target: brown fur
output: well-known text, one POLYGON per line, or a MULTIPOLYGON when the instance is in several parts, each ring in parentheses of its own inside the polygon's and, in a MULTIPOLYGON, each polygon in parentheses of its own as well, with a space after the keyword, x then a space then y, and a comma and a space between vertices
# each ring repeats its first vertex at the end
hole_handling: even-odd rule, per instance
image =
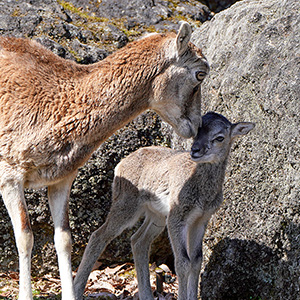
POLYGON ((186 23, 181 26, 178 34, 157 34, 129 44, 104 60, 93 65, 85 66, 60 58, 36 42, 24 39, 0 37, 0 191, 13 223, 20 263, 20 285, 19 300, 32 300, 32 294, 30 284, 30 259, 33 240, 24 194, 24 187, 37 187, 48 186, 49 203, 55 227, 55 243, 61 276, 63 300, 75 300, 71 264, 71 239, 68 216, 68 198, 71 185, 79 167, 83 165, 97 147, 115 131, 147 109, 152 109, 157 112, 183 136, 190 137, 194 135, 199 124, 201 99, 199 85, 208 71, 208 65, 200 50, 190 43, 191 27, 186 23))
POLYGON ((238 136, 247 134, 254 127, 254 123, 244 122, 232 124, 224 116, 211 112, 203 116, 202 124, 192 146, 191 153, 179 151, 164 147, 153 147, 142 148, 132 153, 121 161, 115 169, 115 175, 112 190, 112 205, 105 223, 92 234, 85 251, 75 279, 75 292, 79 292, 77 299, 81 299, 86 282, 94 264, 109 243, 126 229, 134 225, 140 218, 144 217, 143 223, 132 237, 131 242, 138 283, 140 300, 153 300, 153 292, 151 288, 149 277, 149 253, 151 244, 167 224, 169 236, 174 254, 176 272, 179 286, 178 293, 178 300, 196 300, 198 293, 198 280, 201 269, 202 255, 202 241, 208 221, 221 204, 223 199, 223 185, 227 161, 233 140, 238 136))
POLYGON ((21 164, 26 168, 37 168, 41 166, 54 166, 57 154, 67 152, 74 140, 79 138, 83 142, 88 134, 90 140, 84 143, 83 147, 67 162, 68 166, 61 166, 70 172, 78 168, 103 140, 147 108, 145 91, 149 90, 149 79, 157 74, 164 66, 165 61, 161 61, 159 48, 167 37, 157 35, 149 39, 134 43, 95 65, 87 66, 81 66, 74 63, 60 58, 37 43, 29 40, 6 38, 0 40, 2 49, 0 59, 0 72, 5 75, 0 77, 0 86, 5 88, 0 91, 0 149, 0 157, 12 164, 21 164), (132 95, 138 98, 133 107, 130 102, 132 95), (141 84, 138 90, 134 89, 137 80, 141 84))

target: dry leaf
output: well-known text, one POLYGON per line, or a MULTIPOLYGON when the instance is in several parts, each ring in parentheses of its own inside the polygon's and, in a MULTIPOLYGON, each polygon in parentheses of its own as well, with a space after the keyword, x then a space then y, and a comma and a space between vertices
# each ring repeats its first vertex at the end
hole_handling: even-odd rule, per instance
POLYGON ((94 282, 92 286, 90 288, 91 290, 100 291, 100 290, 104 292, 114 293, 115 291, 115 289, 111 283, 107 282, 103 281, 105 282, 100 281, 102 282, 94 282))
POLYGON ((162 269, 165 273, 171 273, 171 271, 167 265, 165 264, 161 264, 158 268, 162 269))

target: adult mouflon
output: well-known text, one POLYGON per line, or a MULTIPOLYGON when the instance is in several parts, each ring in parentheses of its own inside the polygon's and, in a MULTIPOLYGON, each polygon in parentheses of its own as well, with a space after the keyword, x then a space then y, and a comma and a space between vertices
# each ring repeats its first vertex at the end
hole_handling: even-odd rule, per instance
POLYGON ((72 277, 71 258, 71 238, 68 215, 68 202, 70 189, 79 167, 83 165, 102 142, 118 129, 147 109, 153 109, 181 135, 188 138, 194 136, 199 123, 201 102, 200 85, 209 70, 208 64, 201 51, 190 42, 191 28, 187 23, 182 23, 178 33, 155 34, 130 44, 97 63, 86 66, 62 59, 36 42, 29 40, 0 36, 0 192, 12 221, 19 258, 20 277, 19 300, 31 300, 31 253, 33 245, 33 235, 24 194, 24 188, 39 188, 47 185, 49 202, 55 228, 54 240, 58 258, 62 289, 62 300, 75 300, 75 295, 72 277))

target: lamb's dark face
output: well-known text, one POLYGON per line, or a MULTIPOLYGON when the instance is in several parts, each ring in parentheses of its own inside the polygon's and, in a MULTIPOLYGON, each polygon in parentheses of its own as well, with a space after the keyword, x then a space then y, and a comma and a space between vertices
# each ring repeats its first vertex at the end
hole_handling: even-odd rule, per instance
POLYGON ((202 117, 202 126, 198 128, 198 133, 194 140, 191 150, 191 159, 197 162, 208 163, 216 163, 224 161, 228 155, 230 150, 231 145, 233 138, 239 135, 244 135, 254 128, 254 124, 249 122, 242 122, 234 124, 230 123, 225 117, 221 115, 216 113, 210 112, 202 117))
POLYGON ((220 115, 213 113, 209 113, 202 117, 202 125, 203 126, 199 127, 197 135, 194 140, 191 151, 191 156, 194 161, 206 163, 215 163, 223 160, 227 155, 230 148, 231 139, 230 134, 231 123, 227 119, 220 115))

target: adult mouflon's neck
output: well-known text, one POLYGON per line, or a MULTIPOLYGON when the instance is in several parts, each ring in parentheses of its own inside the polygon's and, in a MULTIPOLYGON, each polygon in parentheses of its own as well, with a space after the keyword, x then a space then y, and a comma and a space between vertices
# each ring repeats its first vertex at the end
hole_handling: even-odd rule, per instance
POLYGON ((81 118, 86 119, 87 129, 82 128, 83 120, 80 125, 80 132, 86 132, 96 143, 100 143, 108 137, 115 131, 133 119, 142 112, 149 108, 149 99, 151 92, 151 81, 156 76, 169 64, 169 60, 165 56, 164 46, 169 40, 166 36, 156 35, 155 36, 132 43, 108 57, 104 60, 88 67, 90 72, 78 80, 76 84, 80 90, 79 97, 79 104, 78 109, 82 111, 81 118))
POLYGON ((40 97, 39 102, 43 109, 41 114, 39 110, 30 109, 31 116, 26 125, 29 129, 30 135, 25 142, 26 158, 28 162, 34 161, 36 166, 45 165, 52 165, 54 161, 60 161, 60 169, 73 170, 81 166, 98 146, 116 131, 148 108, 151 91, 152 80, 170 64, 168 53, 169 44, 174 42, 174 35, 155 35, 129 44, 100 62, 89 66, 82 66, 59 59, 50 52, 48 54, 53 62, 53 70, 49 72, 49 63, 40 62, 41 69, 46 69, 48 73, 54 74, 49 83, 45 81, 43 87, 46 93, 46 97, 40 97), (46 148, 49 155, 39 156, 46 148))

